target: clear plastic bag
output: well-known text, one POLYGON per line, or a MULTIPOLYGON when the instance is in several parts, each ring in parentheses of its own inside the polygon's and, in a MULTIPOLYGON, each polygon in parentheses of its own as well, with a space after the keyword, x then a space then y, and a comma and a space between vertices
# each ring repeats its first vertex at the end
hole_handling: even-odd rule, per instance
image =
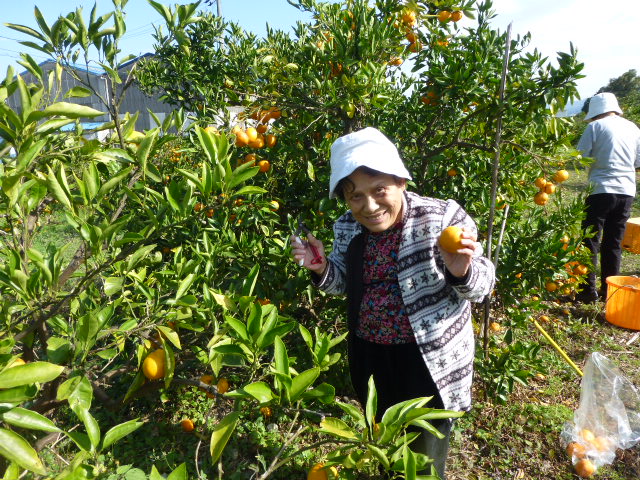
POLYGON ((594 352, 587 361, 581 383, 580 405, 574 414, 573 422, 566 423, 561 434, 561 438, 579 475, 587 477, 600 467, 614 462, 616 448, 628 449, 640 441, 640 392, 620 371, 613 363, 600 353, 594 352))

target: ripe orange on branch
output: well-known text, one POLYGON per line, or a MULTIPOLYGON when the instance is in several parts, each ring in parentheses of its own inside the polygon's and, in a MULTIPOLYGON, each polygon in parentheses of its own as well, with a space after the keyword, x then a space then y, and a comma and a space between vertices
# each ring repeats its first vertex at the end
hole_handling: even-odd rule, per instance
POLYGON ((446 22, 451 19, 452 15, 450 11, 444 10, 438 13, 438 20, 443 23, 446 22))
POLYGON ((157 380, 163 378, 165 374, 165 353, 163 349, 157 349, 148 355, 145 359, 142 366, 142 370, 145 377, 150 380, 157 380))
POLYGON ((451 13, 451 19, 455 22, 457 22, 462 19, 463 15, 463 12, 458 10, 451 13))
POLYGON ((457 226, 449 226, 443 230, 439 238, 439 243, 442 249, 450 253, 456 253, 459 249, 463 248, 461 243, 462 237, 462 229, 457 226))
POLYGON ((543 177, 539 177, 534 181, 535 186, 542 190, 545 186, 547 182, 543 177))
POLYGON ((548 194, 542 191, 539 191, 534 197, 534 201, 537 205, 541 205, 542 206, 546 204, 548 200, 548 194))
POLYGON ((565 181, 569 178, 569 174, 567 170, 563 169, 559 170, 554 174, 553 179, 556 183, 560 183, 565 181))
POLYGON ((195 427, 194 422, 190 419, 183 419, 181 422, 181 427, 184 432, 189 432, 193 431, 195 427))

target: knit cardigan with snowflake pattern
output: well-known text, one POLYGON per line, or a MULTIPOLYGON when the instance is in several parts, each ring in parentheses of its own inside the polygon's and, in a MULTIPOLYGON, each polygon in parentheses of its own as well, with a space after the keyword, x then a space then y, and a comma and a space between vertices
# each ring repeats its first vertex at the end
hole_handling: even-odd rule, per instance
MULTIPOLYGON (((476 232, 475 223, 458 203, 452 200, 447 201, 425 197, 409 192, 404 192, 403 230, 398 255, 398 281, 408 317, 423 358, 436 384, 445 409, 461 411, 470 410, 474 354, 474 336, 471 321, 471 302, 480 302, 493 288, 495 273, 493 265, 486 257, 479 255, 473 257, 468 273, 462 282, 447 271, 437 244, 441 231, 449 225, 465 226, 476 232)), ((334 242, 332 250, 328 257, 328 266, 322 277, 314 276, 316 287, 330 294, 344 294, 353 289, 351 283, 362 280, 347 277, 347 254, 351 241, 365 230, 348 211, 334 223, 334 242)), ((353 325, 349 327, 353 336, 353 325)))

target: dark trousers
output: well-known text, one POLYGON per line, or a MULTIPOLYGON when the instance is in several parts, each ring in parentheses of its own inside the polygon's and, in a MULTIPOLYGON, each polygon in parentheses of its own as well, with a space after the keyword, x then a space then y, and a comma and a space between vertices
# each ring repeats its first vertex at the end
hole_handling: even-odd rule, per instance
MULTIPOLYGON (((397 345, 380 345, 363 340, 353 335, 352 344, 349 360, 352 383, 362 407, 366 405, 369 377, 373 374, 377 395, 376 423, 380 421, 387 408, 402 401, 419 397, 432 396, 432 400, 424 407, 442 409, 443 403, 430 373, 416 343, 397 345)), ((444 419, 431 421, 432 425, 445 435, 444 439, 439 439, 425 430, 414 428, 415 431, 420 431, 421 435, 411 446, 412 450, 425 454, 434 460, 433 464, 440 478, 445 480, 445 467, 452 421, 444 419)))
POLYGON ((593 237, 585 239, 584 243, 591 250, 594 267, 598 264, 598 254, 600 258, 601 283, 599 292, 596 285, 596 271, 590 271, 587 277, 587 285, 584 290, 590 294, 599 294, 602 298, 606 298, 607 285, 606 278, 610 276, 618 275, 620 268, 622 249, 621 245, 627 221, 630 215, 633 200, 633 196, 605 193, 589 195, 586 200, 586 217, 582 224, 583 230, 596 232, 593 237))

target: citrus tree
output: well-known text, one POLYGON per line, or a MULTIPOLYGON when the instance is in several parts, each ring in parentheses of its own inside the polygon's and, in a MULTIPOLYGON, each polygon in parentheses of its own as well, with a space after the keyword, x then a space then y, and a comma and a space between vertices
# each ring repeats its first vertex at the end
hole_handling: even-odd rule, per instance
MULTIPOLYGON (((310 13, 312 21, 295 25, 293 34, 269 29, 264 39, 198 9, 198 3, 169 7, 150 1, 165 23, 155 31, 156 55, 123 77, 118 42, 126 30, 124 0, 113 0, 114 11, 101 17, 76 10, 49 25, 36 8, 37 28, 11 25, 31 38, 24 44, 56 57, 61 67, 49 79, 28 55, 23 62, 34 81, 9 73, 0 86, 1 188, 0 319, 0 431, 7 478, 17 478, 23 470, 67 478, 101 476, 119 444, 151 435, 139 416, 165 422, 172 413, 157 406, 187 394, 208 406, 199 421, 177 418, 185 431, 198 434, 193 464, 172 463, 165 470, 177 479, 215 469, 220 475, 249 468, 260 478, 289 475, 292 468, 325 459, 314 472, 350 478, 382 469, 408 478, 429 465, 428 457, 411 452, 411 424, 432 430, 429 420, 460 415, 428 408, 428 399, 416 399, 378 413, 374 385, 370 385, 368 403, 361 409, 340 397, 353 395, 344 379, 344 331, 340 302, 310 291, 308 276, 288 259, 287 239, 301 219, 329 244, 331 222, 345 207, 327 197, 329 147, 336 137, 367 125, 379 126, 398 146, 414 178, 412 188, 423 194, 458 200, 476 218, 485 241, 493 201, 490 188, 495 156, 500 153, 496 220, 505 224, 495 306, 519 304, 533 312, 540 302, 529 295, 554 296, 580 282, 585 257, 579 249, 579 202, 562 201, 563 166, 576 157, 568 139, 571 121, 554 117, 576 95, 575 82, 581 69, 574 50, 559 54, 557 67, 536 53, 524 53, 529 36, 512 40, 505 99, 498 92, 507 35, 491 28, 491 2, 470 0, 430 2, 290 0, 291 6, 310 13), (103 114, 61 99, 55 78, 79 59, 89 62, 96 56, 119 95, 134 78, 149 92, 160 90, 177 108, 173 115, 147 132, 135 131, 136 112, 120 112, 118 100, 103 99, 113 137, 104 143, 84 140, 78 120, 103 114), (267 450, 247 468, 242 452, 248 443, 267 450), (62 438, 68 465, 57 462, 51 453, 62 438), (18 94, 21 108, 14 112, 3 100, 18 94), (498 119, 502 122, 502 145, 494 144, 498 119), (198 456, 201 442, 209 446, 205 461, 198 456), (75 122, 78 128, 70 133, 60 129, 75 122)), ((535 363, 535 342, 518 339, 515 328, 526 321, 528 313, 513 314, 507 359, 494 357, 480 363, 489 390, 505 400, 515 379, 527 380, 521 362, 535 363)), ((65 93, 69 97, 92 94, 90 84, 65 93)), ((148 477, 160 475, 154 465, 148 477)))

